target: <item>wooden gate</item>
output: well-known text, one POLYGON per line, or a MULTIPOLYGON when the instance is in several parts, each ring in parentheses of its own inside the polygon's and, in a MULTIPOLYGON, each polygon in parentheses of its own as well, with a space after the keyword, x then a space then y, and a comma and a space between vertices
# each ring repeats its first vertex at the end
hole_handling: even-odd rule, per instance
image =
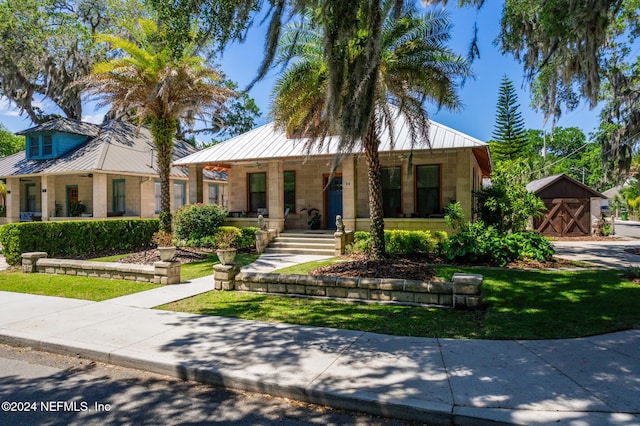
POLYGON ((543 199, 547 211, 544 218, 534 220, 534 228, 544 235, 549 236, 586 236, 590 235, 590 199, 568 198, 558 198, 556 199, 543 199))

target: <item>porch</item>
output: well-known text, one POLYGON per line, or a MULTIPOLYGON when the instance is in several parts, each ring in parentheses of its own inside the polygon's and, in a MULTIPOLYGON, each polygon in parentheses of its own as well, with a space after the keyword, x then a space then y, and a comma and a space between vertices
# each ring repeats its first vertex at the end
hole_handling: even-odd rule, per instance
MULTIPOLYGON (((332 176, 331 172, 332 158, 294 158, 274 159, 267 162, 240 162, 228 164, 229 187, 227 224, 239 227, 258 226, 258 215, 263 215, 268 228, 289 232, 291 230, 336 230, 336 215, 341 215, 346 229, 357 231, 368 231, 370 227, 367 169, 361 156, 353 155, 345 160, 332 176)), ((407 154, 381 154, 383 185, 383 201, 385 228, 390 229, 425 230, 451 232, 444 219, 446 206, 452 201, 459 201, 467 218, 472 218, 473 191, 480 187, 482 175, 471 150, 417 152, 410 161, 407 154)))
MULTIPOLYGON (((32 175, 20 177, 10 177, 6 179, 7 192, 5 202, 4 217, 0 217, 0 223, 35 221, 50 221, 116 218, 121 217, 156 217, 159 210, 159 183, 155 177, 100 173, 83 173, 77 174, 43 175, 32 175)), ((187 203, 188 184, 186 180, 174 180, 171 189, 172 207, 176 208, 187 203)), ((214 196, 218 197, 221 191, 215 191, 214 196)))

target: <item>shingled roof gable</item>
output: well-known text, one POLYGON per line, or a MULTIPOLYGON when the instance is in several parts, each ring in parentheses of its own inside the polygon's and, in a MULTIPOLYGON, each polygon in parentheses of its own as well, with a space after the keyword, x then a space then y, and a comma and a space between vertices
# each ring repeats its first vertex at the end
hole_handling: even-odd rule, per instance
POLYGON ((559 181, 565 179, 589 192, 593 197, 606 199, 607 197, 575 179, 563 173, 546 177, 530 182, 526 187, 527 190, 536 194, 540 192, 559 181))
POLYGON ((82 135, 94 138, 100 133, 101 127, 100 125, 64 118, 59 118, 22 131, 15 134, 18 135, 26 135, 31 133, 50 132, 61 132, 82 135))
MULTIPOLYGON (((148 128, 117 120, 111 120, 99 126, 89 123, 83 123, 67 119, 58 119, 24 131, 20 134, 25 134, 43 131, 61 131, 89 136, 88 140, 72 150, 55 159, 27 161, 24 151, 5 158, 0 158, 0 176, 12 176, 36 174, 62 174, 66 173, 103 171, 107 172, 149 175, 158 175, 153 139, 148 128)), ((197 152, 196 148, 181 140, 175 139, 171 159, 176 160, 187 155, 197 152)), ((172 167, 171 175, 175 177, 188 177, 188 170, 181 167, 172 167)), ((209 172, 204 178, 219 180, 226 180, 226 174, 209 172)))

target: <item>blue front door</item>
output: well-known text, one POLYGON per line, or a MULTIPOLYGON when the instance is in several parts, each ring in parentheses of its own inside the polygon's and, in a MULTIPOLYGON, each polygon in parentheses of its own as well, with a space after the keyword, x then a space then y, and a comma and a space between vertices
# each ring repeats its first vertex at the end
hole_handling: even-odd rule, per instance
MULTIPOLYGON (((337 215, 342 215, 342 210, 343 206, 342 201, 342 176, 336 176, 331 179, 331 182, 326 187, 325 193, 326 197, 325 209, 326 227, 328 229, 336 229, 335 221, 337 215)), ((325 178, 325 185, 326 183, 328 178, 325 178)))

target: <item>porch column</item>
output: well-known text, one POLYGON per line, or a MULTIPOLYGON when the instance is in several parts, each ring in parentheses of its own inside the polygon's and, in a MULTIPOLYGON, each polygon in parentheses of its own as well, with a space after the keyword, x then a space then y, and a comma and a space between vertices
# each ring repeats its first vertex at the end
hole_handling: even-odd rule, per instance
POLYGON ((21 196, 20 189, 20 183, 19 178, 7 178, 6 186, 7 190, 6 203, 6 217, 8 222, 20 222, 20 200, 21 196))
POLYGON ((282 161, 272 161, 268 163, 267 184, 267 200, 268 215, 269 215, 267 223, 270 228, 275 228, 279 231, 284 231, 284 189, 283 166, 282 161))
POLYGON ((190 204, 203 203, 203 174, 204 166, 200 164, 190 164, 188 167, 188 179, 189 186, 188 203, 190 204))
MULTIPOLYGON (((472 154, 469 149, 464 150, 458 150, 457 154, 456 193, 456 201, 460 202, 461 209, 464 214, 465 219, 472 220, 472 166, 471 162, 472 154)), ((444 204, 443 208, 447 206, 444 204)))
POLYGON ((106 173, 93 173, 93 204, 92 208, 93 214, 93 218, 99 219, 103 219, 107 217, 108 205, 108 201, 107 196, 108 192, 107 183, 108 181, 106 173))
POLYGON ((154 177, 148 177, 140 180, 140 218, 151 218, 155 216, 155 187, 156 183, 154 177))
POLYGON ((44 221, 49 220, 50 217, 55 216, 56 185, 56 177, 49 175, 41 175, 41 206, 42 220, 44 221))
MULTIPOLYGON (((341 167, 343 184, 342 188, 343 206, 343 222, 346 230, 356 230, 356 225, 358 201, 357 163, 355 156, 351 156, 342 162, 341 167)), ((328 222, 330 220, 335 220, 335 218, 327 218, 328 222)))

